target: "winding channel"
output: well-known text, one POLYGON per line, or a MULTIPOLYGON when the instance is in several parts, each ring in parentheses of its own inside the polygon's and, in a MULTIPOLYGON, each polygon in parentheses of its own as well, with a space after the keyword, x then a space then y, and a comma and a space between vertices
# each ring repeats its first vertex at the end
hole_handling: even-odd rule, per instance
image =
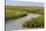
POLYGON ((16 19, 11 20, 7 21, 6 22, 6 31, 17 30, 25 29, 22 27, 22 24, 26 21, 30 19, 35 18, 39 16, 39 14, 27 14, 27 16, 16 19))

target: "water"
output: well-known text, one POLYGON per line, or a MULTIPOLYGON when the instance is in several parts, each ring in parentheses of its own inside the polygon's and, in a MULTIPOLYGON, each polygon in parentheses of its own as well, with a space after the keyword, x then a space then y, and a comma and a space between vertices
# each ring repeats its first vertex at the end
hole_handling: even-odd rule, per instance
POLYGON ((24 29, 22 26, 23 23, 28 20, 33 18, 34 17, 35 18, 39 16, 39 14, 29 14, 26 16, 21 18, 10 20, 6 22, 6 31, 16 30, 20 30, 24 29))

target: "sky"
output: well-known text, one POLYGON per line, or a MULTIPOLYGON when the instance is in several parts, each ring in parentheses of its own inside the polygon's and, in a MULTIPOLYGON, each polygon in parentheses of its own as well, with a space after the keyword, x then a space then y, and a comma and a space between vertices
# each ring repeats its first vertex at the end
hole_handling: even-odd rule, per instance
POLYGON ((44 0, 6 0, 9 1, 24 1, 35 2, 44 2, 44 0))
POLYGON ((6 0, 6 5, 15 6, 33 6, 31 5, 36 6, 43 6, 43 4, 44 0, 6 0))

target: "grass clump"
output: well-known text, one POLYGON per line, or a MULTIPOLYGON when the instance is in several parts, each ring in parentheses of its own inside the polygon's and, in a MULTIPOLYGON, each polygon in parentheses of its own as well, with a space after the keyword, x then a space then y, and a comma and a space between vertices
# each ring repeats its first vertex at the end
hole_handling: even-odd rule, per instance
POLYGON ((36 18, 32 18, 32 20, 30 20, 26 21, 23 25, 23 27, 32 28, 44 28, 44 16, 42 15, 36 18))

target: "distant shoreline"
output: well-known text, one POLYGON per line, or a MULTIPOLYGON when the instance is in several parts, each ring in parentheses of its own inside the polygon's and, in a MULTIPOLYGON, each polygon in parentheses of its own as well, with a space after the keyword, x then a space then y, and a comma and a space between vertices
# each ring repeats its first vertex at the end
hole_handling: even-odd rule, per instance
POLYGON ((16 7, 45 7, 43 6, 13 6, 7 5, 5 6, 16 7))

